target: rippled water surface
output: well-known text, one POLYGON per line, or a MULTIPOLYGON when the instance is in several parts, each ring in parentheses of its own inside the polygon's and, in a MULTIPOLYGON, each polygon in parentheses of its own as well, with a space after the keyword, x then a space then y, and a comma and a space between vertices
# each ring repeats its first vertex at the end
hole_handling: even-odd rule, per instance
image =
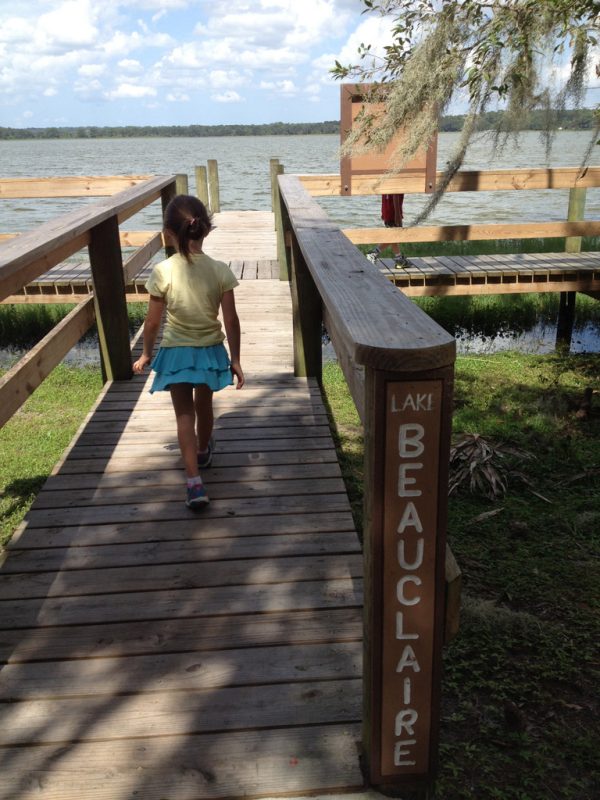
MULTIPOLYGON (((210 159, 218 160, 222 209, 270 209, 269 159, 276 156, 290 173, 339 173, 338 137, 333 135, 296 136, 78 140, 3 141, 0 148, 0 175, 4 177, 33 177, 63 175, 158 174, 186 173, 190 179, 190 188, 194 189, 194 168, 210 159)), ((531 192, 450 193, 444 198, 430 219, 430 224, 447 224, 472 222, 514 222, 564 219, 567 211, 568 190, 531 192)), ((491 158, 492 144, 488 134, 480 134, 468 153, 465 169, 474 169, 578 166, 589 141, 589 132, 558 131, 549 163, 539 133, 526 132, 491 158)), ((0 200, 0 232, 25 231, 51 217, 70 210, 86 200, 77 199, 0 200)), ((380 225, 378 198, 374 197, 319 198, 340 226, 380 225)), ((445 133, 439 136, 438 168, 442 169, 458 140, 458 134, 445 133)), ((160 203, 135 218, 137 227, 160 226, 160 203)), ((588 190, 586 216, 597 219, 600 214, 600 189, 588 190)), ((423 196, 412 195, 404 203, 408 223, 426 201, 423 196)), ((600 165, 600 147, 595 147, 591 163, 600 165)))
MULTIPOLYGON (((3 141, 0 148, 0 177, 33 177, 66 175, 161 174, 186 173, 190 180, 190 190, 194 191, 194 168, 210 159, 218 159, 222 209, 270 209, 269 158, 278 157, 288 173, 339 173, 338 137, 334 135, 249 137, 3 141)), ((564 220, 567 214, 568 190, 566 191, 450 193, 440 203, 426 224, 451 224, 564 220)), ((490 135, 480 134, 468 153, 464 169, 500 169, 538 167, 578 166, 589 142, 589 132, 562 131, 557 134, 549 162, 539 133, 525 132, 493 156, 490 135)), ((0 199, 0 232, 26 231, 95 198, 25 200, 0 199)), ((553 350, 554 331, 551 325, 523 334, 501 334, 492 341, 473 332, 458 335, 459 351, 482 352, 515 347, 533 352, 553 350)), ((330 215, 342 227, 377 226, 381 224, 379 199, 375 197, 318 198, 330 215)), ((583 324, 573 338, 573 349, 600 349, 600 333, 596 327, 583 324)), ((159 228, 161 223, 159 202, 128 222, 130 229, 159 228)), ((458 133, 439 136, 438 168, 442 169, 457 143, 458 133)), ((586 219, 600 219, 600 188, 587 191, 586 219)), ((423 195, 410 195, 404 201, 407 224, 427 201, 423 195)), ((600 165, 600 147, 594 147, 591 164, 600 165)))

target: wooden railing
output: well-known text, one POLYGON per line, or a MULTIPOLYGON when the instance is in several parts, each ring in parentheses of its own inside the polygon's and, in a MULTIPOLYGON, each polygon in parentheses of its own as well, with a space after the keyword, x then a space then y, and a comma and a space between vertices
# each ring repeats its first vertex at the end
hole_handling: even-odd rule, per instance
POLYGON ((125 285, 162 246, 160 234, 155 234, 123 264, 119 225, 156 200, 161 199, 163 207, 177 191, 176 176, 162 176, 139 181, 105 200, 89 205, 40 225, 37 229, 4 242, 0 250, 0 302, 65 259, 83 248, 88 248, 94 291, 92 296, 82 302, 34 348, 0 379, 0 427, 7 421, 96 320, 98 327, 103 372, 106 380, 123 380, 132 377, 125 285))
MULTIPOLYGON (((361 228, 345 229, 344 233, 355 244, 377 244, 381 245, 410 243, 494 240, 566 237, 566 252, 580 251, 582 236, 600 236, 600 220, 584 220, 586 188, 600 187, 600 167, 569 168, 464 171, 458 172, 448 185, 447 192, 503 191, 523 191, 561 189, 569 189, 569 205, 565 212, 566 222, 538 222, 507 224, 424 226, 400 228, 361 228)), ((385 193, 424 193, 423 175, 402 174, 398 176, 357 176, 353 178, 352 189, 353 195, 375 195, 385 193)), ((301 175, 300 180, 311 196, 329 196, 342 194, 341 177, 337 175, 301 175)), ((438 183, 443 175, 440 171, 437 176, 438 183)))
POLYGON ((363 423, 365 432, 364 529, 365 576, 364 747, 369 779, 373 785, 425 782, 435 767, 439 713, 440 657, 444 634, 444 584, 446 516, 452 392, 455 340, 379 274, 307 193, 298 177, 282 175, 278 178, 285 261, 291 280, 294 315, 295 373, 321 379, 321 322, 327 329, 363 423))

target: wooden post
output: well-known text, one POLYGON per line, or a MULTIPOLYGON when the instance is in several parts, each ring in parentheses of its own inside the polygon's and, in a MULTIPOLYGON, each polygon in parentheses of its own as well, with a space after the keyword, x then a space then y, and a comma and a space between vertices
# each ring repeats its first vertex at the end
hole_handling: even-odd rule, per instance
MULTIPOLYGON (((556 350, 569 353, 575 317, 576 297, 576 292, 561 292, 556 336, 556 350)), ((571 188, 569 192, 568 222, 584 220, 586 197, 586 188, 571 188)), ((581 252, 582 237, 565 237, 565 252, 576 253, 581 252)))
MULTIPOLYGON (((165 212, 169 202, 177 195, 177 184, 175 180, 172 184, 170 184, 161 191, 161 198, 162 216, 164 221, 165 212)), ((168 258, 175 253, 175 248, 165 243, 165 253, 168 258)))
POLYGON ((560 292, 559 310, 556 337, 556 351, 569 352, 574 324, 576 303, 576 292, 560 292))
POLYGON ((294 359, 294 376, 315 377, 322 384, 322 307, 321 298, 303 256, 295 236, 290 232, 292 237, 291 254, 291 289, 293 316, 294 359))
MULTIPOLYGON (((584 219, 586 196, 586 188, 572 188, 569 192, 568 221, 579 221, 584 219)), ((567 237, 565 240, 565 252, 573 253, 581 251, 582 237, 567 237)))
POLYGON ((176 194, 189 194, 189 189, 188 178, 187 174, 182 173, 178 173, 175 177, 176 194))
MULTIPOLYGON (((289 281, 290 277, 290 270, 288 260, 290 254, 286 245, 286 231, 290 231, 289 216, 286 207, 281 197, 277 180, 276 181, 275 226, 277 234, 277 256, 280 268, 280 280, 285 281, 289 281)), ((283 165, 279 164, 277 168, 276 176, 283 174, 284 170, 283 165)))
POLYGON ((218 169, 218 164, 216 160, 207 160, 208 170, 209 192, 209 200, 210 210, 212 213, 216 213, 220 212, 220 195, 218 169))
POLYGON ((196 188, 196 192, 197 196, 203 203, 208 210, 209 206, 208 181, 207 170, 206 166, 195 166, 196 188))
POLYGON ((419 797, 426 796, 436 770, 440 707, 441 654, 445 633, 445 585, 447 490, 450 439, 453 366, 421 373, 388 373, 368 367, 365 374, 365 482, 364 731, 365 758, 369 782, 374 786, 416 791, 419 797))
POLYGON ((103 371, 107 380, 129 380, 132 376, 131 353, 129 339, 129 329, 122 258, 117 217, 113 216, 91 229, 88 248, 95 296, 96 316, 102 357, 103 371))
MULTIPOLYGON (((270 158, 270 174, 271 192, 272 210, 275 215, 276 213, 276 207, 279 197, 279 190, 277 180, 278 173, 280 174, 278 169, 280 165, 279 159, 275 158, 270 158)), ((277 224, 275 220, 275 229, 277 229, 277 224)))

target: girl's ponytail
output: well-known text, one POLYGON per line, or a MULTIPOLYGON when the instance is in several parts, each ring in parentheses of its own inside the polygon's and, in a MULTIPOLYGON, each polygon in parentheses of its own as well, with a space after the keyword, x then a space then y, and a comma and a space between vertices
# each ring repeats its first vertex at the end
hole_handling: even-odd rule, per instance
POLYGON ((188 195, 177 195, 169 203, 165 211, 164 220, 164 228, 172 233, 176 237, 179 251, 187 260, 191 261, 191 241, 202 241, 213 228, 212 219, 205 206, 198 198, 188 195))

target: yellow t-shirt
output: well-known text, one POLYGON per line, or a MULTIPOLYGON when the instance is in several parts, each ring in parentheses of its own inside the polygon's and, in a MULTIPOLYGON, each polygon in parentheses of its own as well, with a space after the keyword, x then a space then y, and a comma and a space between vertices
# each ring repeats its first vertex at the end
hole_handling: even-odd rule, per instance
POLYGON ((166 302, 167 312, 161 347, 192 346, 209 346, 221 343, 225 337, 218 315, 220 305, 223 294, 239 284, 227 264, 213 259, 205 254, 193 255, 190 262, 178 253, 155 265, 145 287, 151 295, 163 298, 166 302))

